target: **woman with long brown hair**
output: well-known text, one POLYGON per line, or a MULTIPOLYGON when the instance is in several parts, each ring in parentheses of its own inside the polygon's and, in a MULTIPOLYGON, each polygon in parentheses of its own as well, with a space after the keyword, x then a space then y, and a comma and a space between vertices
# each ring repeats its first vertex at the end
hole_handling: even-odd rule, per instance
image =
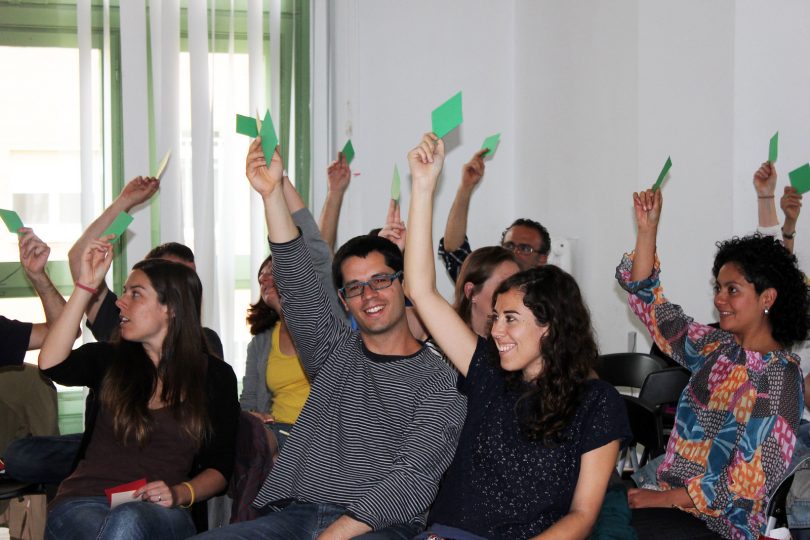
POLYGON ((112 247, 106 240, 94 240, 84 252, 79 280, 63 312, 50 331, 39 356, 39 366, 48 377, 63 385, 89 387, 98 397, 97 412, 84 436, 83 451, 75 471, 62 483, 50 509, 46 529, 47 538, 186 538, 196 532, 187 508, 224 490, 233 465, 238 413, 235 376, 230 366, 208 353, 200 321, 202 286, 196 272, 183 265, 159 259, 144 260, 133 266, 117 304, 120 309, 120 339, 110 343, 90 343, 71 351, 75 333, 86 307, 107 272, 112 259, 112 247), (111 508, 105 495, 105 490, 142 479, 146 481, 123 504, 111 508))

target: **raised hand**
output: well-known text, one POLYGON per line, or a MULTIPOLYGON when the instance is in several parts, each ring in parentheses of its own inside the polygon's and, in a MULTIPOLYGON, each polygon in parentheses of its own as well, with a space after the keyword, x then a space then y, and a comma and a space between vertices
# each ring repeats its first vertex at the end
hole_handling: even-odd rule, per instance
POLYGON ((405 222, 401 220, 400 213, 400 205, 392 198, 390 202, 385 224, 379 233, 380 237, 386 238, 398 246, 401 252, 404 252, 407 232, 405 222))
POLYGON ((280 188, 283 180, 283 165, 282 160, 277 148, 275 150, 270 163, 268 164, 264 155, 261 144, 261 138, 257 137, 250 145, 246 160, 246 175, 253 189, 263 196, 267 196, 277 188, 280 188))
POLYGON ((33 230, 29 228, 20 229, 19 245, 20 261, 26 273, 29 277, 42 275, 50 253, 50 247, 34 234, 33 230))
POLYGON ((156 193, 160 185, 160 180, 153 177, 146 177, 138 176, 126 184, 123 189, 118 198, 124 205, 127 211, 136 206, 146 201, 156 193))
POLYGON ((432 133, 426 133, 422 138, 420 144, 408 153, 408 160, 414 188, 434 190, 444 162, 444 142, 432 133))
POLYGON ((113 238, 112 234, 96 240, 91 241, 83 253, 81 261, 81 268, 78 281, 83 285, 94 288, 98 288, 112 264, 113 254, 113 248, 109 241, 113 238))
POLYGON ((662 197, 661 190, 657 190, 647 189, 649 190, 639 192, 633 194, 634 209, 639 233, 656 231, 659 222, 662 205, 662 197))
POLYGON ((339 152, 338 159, 332 162, 327 169, 328 189, 329 191, 338 192, 345 192, 349 185, 351 177, 351 171, 345 156, 342 152, 339 152))
POLYGON ((780 201, 780 205, 786 217, 786 222, 791 221, 795 224, 799 216, 802 204, 802 196, 793 186, 786 186, 780 201))
POLYGON ((465 164, 462 169, 462 179, 461 181, 462 187, 472 190, 480 181, 484 174, 485 170, 485 165, 483 155, 489 150, 485 148, 480 150, 474 154, 470 161, 465 164))
POLYGON ((766 160, 755 173, 753 177, 753 183, 758 196, 765 198, 769 198, 774 195, 777 178, 777 173, 774 164, 766 160))

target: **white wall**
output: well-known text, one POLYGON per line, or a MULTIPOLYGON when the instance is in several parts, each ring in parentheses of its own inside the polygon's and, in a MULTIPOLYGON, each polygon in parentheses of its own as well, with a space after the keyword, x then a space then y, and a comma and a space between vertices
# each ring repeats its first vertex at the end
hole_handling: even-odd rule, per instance
MULTIPOLYGON (((450 152, 435 215, 434 237, 438 240, 457 184, 459 168, 490 132, 503 131, 501 146, 473 200, 469 232, 474 247, 496 243, 504 226, 517 216, 532 217, 547 225, 552 235, 574 239, 574 272, 590 306, 603 352, 626 350, 627 333, 642 327, 631 317, 613 276, 622 252, 631 249, 635 238, 630 193, 652 184, 669 154, 674 164, 664 189, 665 203, 659 246, 667 295, 700 320, 714 321, 710 269, 716 240, 751 231, 756 227, 756 202, 751 183, 752 173, 767 156, 768 138, 780 129, 780 193, 789 171, 810 159, 810 71, 809 3, 799 0, 764 3, 753 0, 684 1, 628 0, 575 2, 520 0, 507 2, 346 0, 332 5, 329 45, 333 48, 330 133, 333 155, 351 132, 358 153, 354 168, 361 173, 349 191, 339 241, 381 224, 394 158, 405 170, 405 153, 429 126, 429 111, 459 88, 465 92, 461 145, 450 152)), ((806 246, 810 231, 806 218, 798 224, 797 251, 810 264, 806 246)), ((315 207, 319 211, 326 185, 322 175, 315 180, 315 207)))

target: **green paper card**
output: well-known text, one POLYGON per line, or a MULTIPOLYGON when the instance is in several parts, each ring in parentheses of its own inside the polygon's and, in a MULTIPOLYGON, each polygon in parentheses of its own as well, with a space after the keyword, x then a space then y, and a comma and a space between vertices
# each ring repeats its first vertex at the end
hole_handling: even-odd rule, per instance
POLYGON ((774 164, 777 160, 778 154, 778 139, 779 133, 777 131, 770 140, 769 149, 769 156, 768 161, 774 164))
POLYGON ((114 234, 116 236, 110 242, 114 241, 120 238, 134 219, 131 215, 125 212, 120 212, 111 225, 104 231, 100 237, 104 237, 110 234, 114 234))
POLYGON ((666 163, 665 163, 659 176, 653 187, 652 186, 653 191, 657 191, 661 186, 664 180, 672 165, 670 157, 668 157, 666 163))
POLYGON ((355 155, 355 151, 352 144, 350 138, 343 147, 342 152, 346 158, 346 162, 350 165, 355 155))
POLYGON ((493 154, 495 150, 499 143, 500 137, 500 132, 485 139, 484 143, 482 145, 481 149, 488 149, 481 157, 485 157, 493 154))
POLYGON ((168 150, 162 159, 158 167, 157 172, 154 177, 160 180, 168 165, 171 155, 171 150, 168 150))
POLYGON ((398 166, 395 164, 394 168, 392 181, 391 188, 391 199, 395 200, 398 204, 400 197, 401 193, 400 186, 401 183, 400 178, 400 174, 398 170, 398 166))
POLYGON ((24 227, 23 222, 15 210, 0 209, 0 217, 6 225, 9 231, 16 234, 20 228, 24 227))
POLYGON ((269 167, 276 147, 279 141, 274 128, 272 119, 268 109, 262 122, 259 134, 262 138, 261 142, 266 161, 269 167))
POLYGON ((256 138, 259 132, 257 126, 256 119, 249 117, 244 116, 237 114, 236 117, 236 129, 237 133, 248 136, 252 138, 256 138))
POLYGON ((432 112, 432 131, 437 137, 442 138, 461 124, 463 120, 462 113, 462 92, 460 91, 432 112))
POLYGON ((801 194, 810 191, 810 164, 805 164, 790 172, 789 177, 791 185, 801 194))

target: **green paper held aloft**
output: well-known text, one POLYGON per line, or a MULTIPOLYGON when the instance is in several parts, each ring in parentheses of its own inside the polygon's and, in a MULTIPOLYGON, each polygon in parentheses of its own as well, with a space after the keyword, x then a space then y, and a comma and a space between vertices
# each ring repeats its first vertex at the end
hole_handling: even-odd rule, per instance
POLYGON ((349 139, 345 144, 342 150, 343 155, 345 156, 347 164, 350 165, 355 155, 355 151, 351 139, 349 139))
POLYGON ((801 194, 810 191, 810 164, 805 164, 790 172, 789 177, 791 185, 801 194))
POLYGON ((400 197, 401 193, 400 186, 401 188, 400 174, 398 170, 398 166, 395 164, 394 168, 392 181, 391 188, 391 199, 395 200, 398 204, 400 197))
POLYGON ((272 119, 268 110, 266 113, 262 122, 259 134, 262 139, 261 143, 267 164, 269 165, 272 159, 275 149, 278 144, 278 138, 274 128, 272 119))
POLYGON ((4 209, 0 209, 0 217, 4 222, 10 232, 16 234, 20 228, 24 227, 23 223, 16 211, 12 210, 4 209))
POLYGON ((120 238, 134 219, 131 215, 125 212, 118 213, 118 215, 110 226, 102 233, 101 237, 104 237, 110 234, 114 234, 116 236, 110 241, 112 242, 120 238))
POLYGON ((500 137, 500 133, 487 137, 483 143, 481 149, 488 149, 481 157, 485 157, 493 154, 495 150, 499 143, 500 137))
POLYGON ((652 187, 653 191, 657 191, 661 186, 664 180, 672 165, 671 157, 668 157, 656 182, 652 187))
POLYGON ((252 138, 256 138, 259 132, 257 128, 256 119, 249 117, 237 114, 236 117, 236 129, 237 133, 248 136, 252 138))
POLYGON ((432 131, 437 137, 442 138, 461 124, 463 120, 462 111, 462 91, 459 92, 435 109, 432 113, 432 131))
POLYGON ((777 130, 770 140, 769 149, 769 156, 768 161, 774 164, 777 160, 778 154, 778 138, 779 134, 777 130))

